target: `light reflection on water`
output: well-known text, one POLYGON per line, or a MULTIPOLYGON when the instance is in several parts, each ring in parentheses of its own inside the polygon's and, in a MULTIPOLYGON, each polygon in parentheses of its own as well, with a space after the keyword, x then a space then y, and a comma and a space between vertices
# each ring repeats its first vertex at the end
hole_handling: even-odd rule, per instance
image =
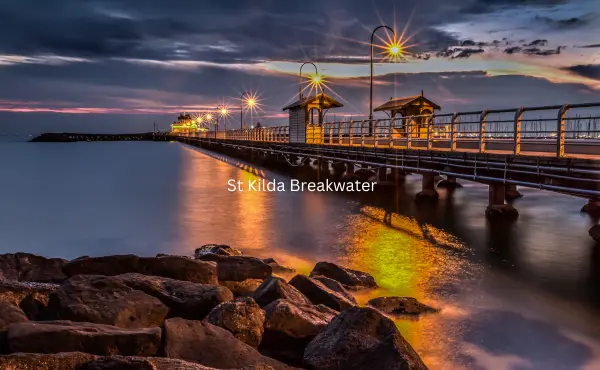
POLYGON ((591 222, 579 213, 583 200, 522 188, 525 197, 515 203, 521 214, 516 224, 489 228, 483 216, 487 198, 486 187, 468 182, 451 196, 442 190, 437 207, 416 207, 411 198, 419 186, 417 177, 408 178, 404 197, 396 201, 386 198, 363 202, 338 194, 228 192, 227 181, 264 177, 288 181, 285 177, 220 156, 212 157, 178 144, 150 143, 84 143, 47 145, 41 144, 0 144, 0 252, 27 251, 44 255, 67 257, 127 253, 150 255, 157 253, 191 254, 196 247, 208 243, 226 243, 258 257, 271 257, 306 274, 317 261, 330 260, 372 273, 382 288, 357 294, 360 304, 380 295, 412 296, 442 311, 416 320, 394 319, 400 330, 432 369, 600 369, 600 320, 597 312, 600 253, 586 234, 591 222), (390 222, 384 223, 386 212, 393 212, 390 222))

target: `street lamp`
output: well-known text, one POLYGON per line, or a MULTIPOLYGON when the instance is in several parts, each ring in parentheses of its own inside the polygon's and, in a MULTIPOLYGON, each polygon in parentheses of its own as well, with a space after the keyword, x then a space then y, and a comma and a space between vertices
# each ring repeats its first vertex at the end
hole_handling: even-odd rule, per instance
POLYGON ((248 92, 246 91, 241 94, 240 112, 240 129, 243 129, 243 107, 244 99, 243 99, 245 95, 251 96, 252 95, 248 92))
MULTIPOLYGON (((218 105, 217 107, 218 113, 216 116, 216 131, 218 131, 219 118, 221 117, 225 117, 226 116, 228 112, 227 109, 224 105, 218 105)), ((215 132, 215 139, 217 134, 215 132)))
MULTIPOLYGON (((374 29, 371 35, 370 50, 370 97, 369 104, 370 102, 369 117, 369 131, 371 134, 372 128, 372 123, 371 121, 373 118, 372 102, 373 98, 373 60, 374 48, 373 44, 376 31, 382 28, 387 28, 395 37, 395 33, 393 29, 385 25, 380 25, 374 29)), ((389 53, 396 55, 401 52, 401 48, 395 43, 389 48, 389 53)))
POLYGON ((299 79, 299 99, 302 99, 302 67, 307 64, 311 64, 314 66, 316 75, 314 76, 318 76, 318 70, 315 64, 311 62, 305 62, 300 66, 299 79))

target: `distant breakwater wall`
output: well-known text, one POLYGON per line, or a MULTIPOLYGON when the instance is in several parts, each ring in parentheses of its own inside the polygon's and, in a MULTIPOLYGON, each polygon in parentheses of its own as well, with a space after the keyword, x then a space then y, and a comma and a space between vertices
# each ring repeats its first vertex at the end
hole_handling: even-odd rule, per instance
POLYGON ((44 133, 30 140, 30 142, 67 142, 90 141, 169 141, 170 136, 160 133, 147 132, 147 133, 114 134, 104 134, 82 133, 44 133))

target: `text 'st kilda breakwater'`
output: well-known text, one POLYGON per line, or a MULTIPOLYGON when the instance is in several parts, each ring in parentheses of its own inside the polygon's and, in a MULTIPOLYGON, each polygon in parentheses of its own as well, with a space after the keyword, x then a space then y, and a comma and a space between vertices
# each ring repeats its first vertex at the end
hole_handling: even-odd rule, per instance
POLYGON ((358 181, 338 182, 328 180, 317 182, 302 182, 296 179, 290 179, 289 182, 282 181, 261 179, 245 180, 247 181, 231 179, 227 183, 229 192, 243 191, 254 192, 284 192, 288 191, 293 192, 309 191, 310 192, 363 192, 374 191, 376 182, 362 182, 358 181))

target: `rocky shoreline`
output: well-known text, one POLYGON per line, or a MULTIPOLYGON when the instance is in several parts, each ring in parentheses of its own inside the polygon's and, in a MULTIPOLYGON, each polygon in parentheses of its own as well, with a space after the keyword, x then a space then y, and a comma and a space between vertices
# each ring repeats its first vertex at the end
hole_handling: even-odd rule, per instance
POLYGON ((309 276, 299 274, 271 259, 261 259, 244 255, 234 248, 223 245, 207 245, 197 249, 193 257, 160 254, 155 257, 128 255, 77 258, 71 261, 22 253, 0 255, 0 369, 72 370, 117 369, 199 370, 204 369, 357 369, 427 369, 422 360, 400 333, 388 315, 413 315, 437 311, 409 297, 381 297, 370 300, 367 307, 359 307, 351 291, 377 288, 377 283, 371 275, 327 262, 317 262, 309 276))

